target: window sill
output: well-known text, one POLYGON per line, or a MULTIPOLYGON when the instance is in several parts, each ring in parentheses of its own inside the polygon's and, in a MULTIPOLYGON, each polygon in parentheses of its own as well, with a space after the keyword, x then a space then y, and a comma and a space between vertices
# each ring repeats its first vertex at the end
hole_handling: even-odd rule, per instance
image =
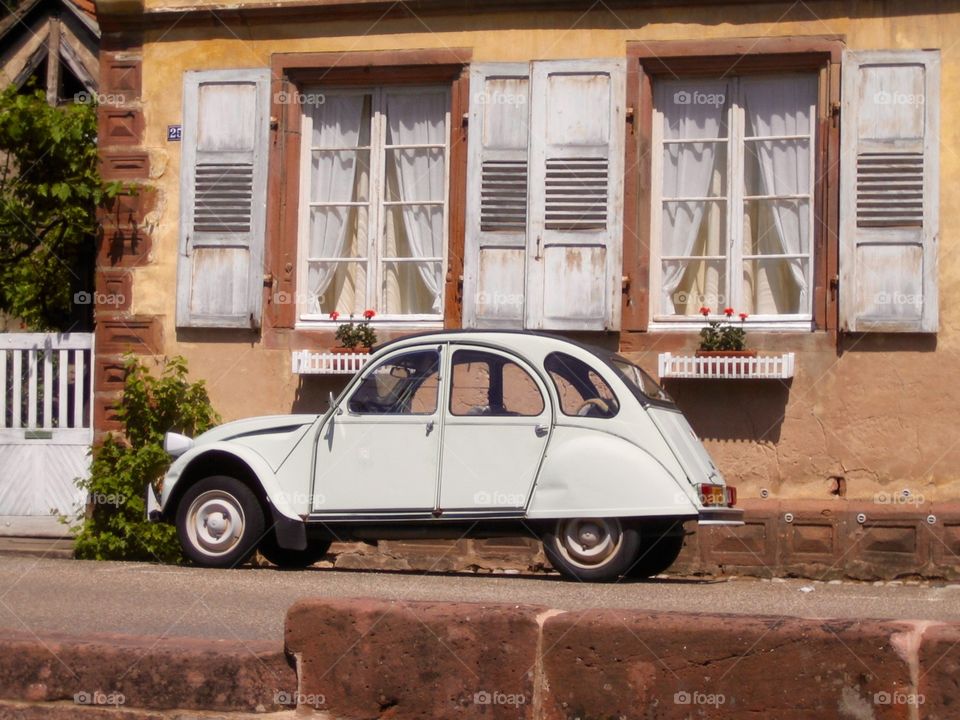
MULTIPOLYGON (((743 323, 743 327, 746 332, 772 332, 795 333, 808 333, 815 330, 812 319, 807 318, 799 320, 748 320, 743 323)), ((687 320, 678 320, 666 321, 654 320, 649 323, 648 332, 678 333, 695 333, 708 326, 708 322, 697 317, 687 320)), ((727 322, 739 326, 741 322, 736 318, 727 319, 721 316, 709 320, 727 322)))
POLYGON ((770 379, 782 380, 792 378, 795 370, 795 353, 791 352, 775 355, 751 357, 699 357, 691 355, 678 355, 668 352, 658 354, 658 373, 661 380, 665 378, 684 379, 725 379, 729 380, 770 379))

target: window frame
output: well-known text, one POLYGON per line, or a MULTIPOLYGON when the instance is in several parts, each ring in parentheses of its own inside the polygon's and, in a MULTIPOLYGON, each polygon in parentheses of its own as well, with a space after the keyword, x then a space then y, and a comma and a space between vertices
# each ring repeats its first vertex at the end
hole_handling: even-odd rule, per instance
MULTIPOLYGON (((449 239, 450 193, 450 132, 452 121, 449 103, 451 90, 442 84, 406 85, 328 86, 320 85, 304 85, 304 94, 331 95, 371 95, 371 102, 369 158, 370 166, 367 207, 367 254, 366 258, 320 259, 329 262, 362 262, 366 264, 365 308, 373 309, 377 313, 371 323, 439 327, 444 318, 444 294, 441 288, 441 307, 438 313, 387 314, 379 304, 382 300, 384 267, 391 262, 440 263, 442 277, 447 266, 449 239), (387 200, 386 159, 389 151, 407 146, 387 143, 385 103, 385 94, 415 94, 419 92, 443 90, 447 100, 444 122, 444 196, 442 201, 422 201, 410 204, 443 206, 442 257, 422 260, 414 258, 385 258, 383 247, 386 236, 386 216, 390 208, 408 201, 387 200)), ((298 201, 299 218, 297 244, 297 287, 305 288, 310 259, 308 252, 311 200, 310 171, 312 151, 312 115, 301 110, 300 195, 298 201)), ((310 314, 304 310, 308 298, 306 290, 296 295, 296 326, 307 328, 326 325, 336 327, 340 324, 322 313, 310 314)), ((347 205, 345 201, 327 204, 332 206, 347 205)))
POLYGON ((651 291, 653 188, 653 86, 657 77, 691 78, 732 73, 740 75, 811 71, 818 74, 817 115, 815 119, 816 161, 814 168, 814 223, 811 240, 812 270, 811 275, 812 319, 793 324, 747 320, 751 330, 790 332, 828 331, 836 339, 837 327, 837 297, 839 205, 839 128, 840 66, 844 45, 842 36, 785 37, 775 38, 744 38, 697 41, 628 42, 627 106, 634 111, 628 117, 626 156, 625 196, 624 229, 624 274, 626 282, 623 312, 624 347, 635 344, 629 337, 629 332, 690 333, 705 327, 704 321, 652 322, 654 302, 651 291))
POLYGON ((450 367, 448 374, 446 408, 445 412, 448 417, 460 420, 464 418, 477 419, 486 419, 503 423, 518 418, 524 419, 541 418, 551 413, 551 405, 549 401, 549 392, 534 370, 515 356, 506 352, 486 346, 476 346, 460 344, 450 345, 450 367), (458 352, 476 353, 488 355, 499 359, 500 384, 501 400, 503 400, 503 371, 507 363, 517 366, 530 380, 540 396, 541 408, 539 412, 534 414, 484 414, 456 413, 453 409, 455 387, 455 359, 458 352))
POLYGON ((469 64, 473 56, 470 48, 455 47, 434 49, 334 52, 276 53, 271 56, 271 134, 267 202, 266 272, 263 279, 264 307, 263 340, 269 348, 325 349, 335 343, 335 323, 297 323, 298 262, 299 238, 299 203, 301 176, 301 113, 298 105, 284 101, 314 84, 330 87, 443 85, 450 88, 449 154, 446 265, 443 280, 442 319, 424 322, 376 320, 379 340, 387 341, 407 335, 411 329, 458 328, 461 319, 459 278, 463 271, 464 205, 466 178, 466 125, 460 120, 469 103, 469 64))
MULTIPOLYGON (((766 138, 748 135, 742 95, 737 84, 736 96, 726 111, 726 137, 716 139, 725 143, 725 178, 726 194, 712 201, 722 200, 726 209, 723 236, 727 248, 722 258, 724 268, 725 305, 739 310, 744 308, 744 286, 742 278, 744 262, 767 257, 801 258, 805 260, 807 281, 812 285, 815 254, 813 238, 816 222, 815 198, 817 191, 817 147, 819 142, 816 119, 819 113, 816 107, 810 121, 810 132, 806 137, 809 144, 811 188, 805 196, 808 205, 810 235, 807 254, 750 255, 744 252, 747 238, 742 235, 744 204, 761 197, 748 194, 743 185, 747 143, 761 141, 766 138), (734 231, 739 231, 740 235, 734 238, 734 231)), ((701 315, 666 315, 660 306, 664 256, 661 251, 664 201, 662 196, 663 158, 666 143, 688 143, 697 141, 686 138, 671 141, 663 138, 663 114, 653 105, 651 189, 650 265, 650 312, 649 325, 650 329, 700 329, 706 325, 701 315)), ((813 320, 813 295, 811 291, 806 309, 802 312, 779 315, 752 313, 746 322, 748 328, 763 326, 771 329, 808 330, 813 320)), ((762 76, 782 75, 786 77, 812 76, 812 72, 789 72, 762 74, 762 76)), ((711 319, 723 317, 723 306, 711 306, 711 319)), ((682 78, 691 83, 714 80, 719 76, 682 78)), ((726 76, 737 83, 742 76, 734 71, 726 76)), ((701 256, 689 256, 696 261, 701 256)), ((673 78, 662 77, 668 82, 673 78)), ((769 136, 776 140, 781 136, 769 136)))

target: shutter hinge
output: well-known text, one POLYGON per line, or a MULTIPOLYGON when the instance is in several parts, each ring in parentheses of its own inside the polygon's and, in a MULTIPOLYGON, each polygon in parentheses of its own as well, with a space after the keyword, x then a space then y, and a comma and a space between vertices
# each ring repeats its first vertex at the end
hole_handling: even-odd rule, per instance
POLYGON ((275 279, 272 273, 268 273, 263 276, 263 286, 265 287, 272 288, 274 284, 275 279))
POLYGON ((461 123, 461 127, 465 129, 468 128, 469 122, 469 115, 466 111, 462 114, 461 123))
POLYGON ((635 112, 634 107, 630 106, 626 108, 625 115, 625 119, 627 123, 634 124, 635 120, 635 112))
POLYGON ((621 286, 623 294, 628 294, 631 282, 629 275, 625 275, 621 277, 621 286))
POLYGON ((269 127, 271 131, 276 131, 279 126, 279 121, 277 117, 271 116, 269 119, 269 127))
POLYGON ((829 287, 831 295, 832 300, 836 300, 839 287, 839 277, 835 275, 829 279, 829 287))

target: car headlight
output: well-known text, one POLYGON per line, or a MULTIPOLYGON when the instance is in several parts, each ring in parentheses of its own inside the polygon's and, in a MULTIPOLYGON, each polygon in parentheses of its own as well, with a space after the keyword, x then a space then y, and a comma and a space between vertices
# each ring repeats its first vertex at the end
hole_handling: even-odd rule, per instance
POLYGON ((163 446, 165 451, 172 457, 178 457, 186 452, 193 447, 194 443, 193 439, 181 434, 173 432, 167 432, 164 436, 164 441, 163 446))

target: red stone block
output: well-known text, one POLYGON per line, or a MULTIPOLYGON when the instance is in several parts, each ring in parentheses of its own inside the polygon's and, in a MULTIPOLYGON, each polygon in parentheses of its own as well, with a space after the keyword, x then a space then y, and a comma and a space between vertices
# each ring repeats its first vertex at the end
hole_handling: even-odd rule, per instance
POLYGON ((920 717, 930 720, 953 720, 960 717, 960 627, 956 624, 946 625, 932 624, 924 629, 919 650, 919 685, 916 699, 920 717))
POLYGON ((845 571, 852 577, 865 580, 923 574, 929 568, 932 534, 926 524, 925 518, 929 513, 929 506, 922 504, 871 502, 851 502, 846 515, 845 544, 845 571))
POLYGON ((121 152, 101 151, 100 154, 102 178, 107 181, 120 180, 132 180, 147 179, 149 175, 149 155, 145 152, 121 152))
POLYGON ((138 354, 157 355, 162 353, 161 324, 158 318, 154 316, 123 318, 105 318, 97 322, 96 333, 97 353, 107 355, 131 352, 138 354))
POLYGON ((142 84, 142 60, 139 55, 126 52, 119 52, 100 50, 100 92, 113 102, 109 103, 118 105, 135 102, 140 99, 142 84))
POLYGON ((144 266, 148 264, 152 241, 150 236, 144 232, 132 227, 122 228, 104 227, 104 235, 99 241, 97 261, 98 269, 106 268, 144 266))
POLYGON ((95 293, 90 296, 95 304, 95 308, 98 314, 106 312, 118 312, 128 310, 132 302, 132 274, 128 271, 102 270, 96 274, 95 293))
POLYGON ((910 687, 910 667, 891 644, 891 636, 903 628, 895 623, 814 620, 786 618, 636 612, 616 610, 590 610, 563 614, 546 619, 543 632, 544 716, 547 720, 572 720, 576 718, 733 718, 755 717, 803 720, 846 717, 905 718, 902 708, 878 703, 878 694, 910 687))
POLYGON ((143 140, 144 126, 143 114, 139 109, 116 108, 104 105, 98 108, 98 142, 101 148, 112 146, 131 146, 141 144, 143 140))
POLYGON ((285 641, 287 650, 298 658, 301 707, 310 706, 335 716, 408 718, 532 718, 538 632, 537 616, 543 609, 531 606, 420 602, 388 602, 364 599, 301 600, 287 612, 285 641))
POLYGON ((763 576, 773 576, 778 560, 778 504, 774 503, 744 504, 744 525, 739 527, 733 526, 701 526, 698 531, 703 569, 710 572, 729 566, 736 566, 738 571, 763 576))

